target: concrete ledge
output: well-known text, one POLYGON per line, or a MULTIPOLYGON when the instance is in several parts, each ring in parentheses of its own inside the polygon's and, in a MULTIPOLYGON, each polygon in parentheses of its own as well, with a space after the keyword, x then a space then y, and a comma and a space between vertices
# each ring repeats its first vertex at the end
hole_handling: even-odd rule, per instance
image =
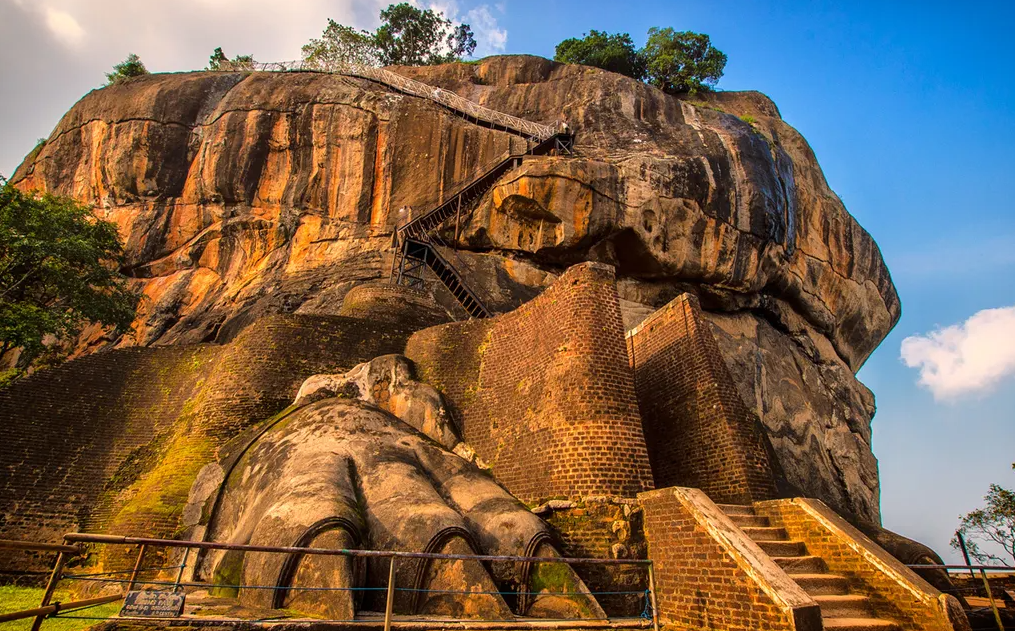
POLYGON ((649 557, 654 561, 660 614, 662 621, 684 628, 736 629, 770 629, 774 631, 817 631, 823 628, 819 605, 777 565, 700 490, 680 487, 672 487, 638 494, 645 514, 646 535, 649 545, 649 557))
POLYGON ((755 502, 756 513, 768 517, 774 526, 783 527, 791 538, 803 541, 811 553, 821 557, 831 572, 847 577, 855 588, 869 596, 878 616, 897 621, 903 629, 926 631, 964 631, 970 628, 964 615, 955 616, 962 608, 954 597, 940 592, 850 524, 819 500, 802 498, 755 502))

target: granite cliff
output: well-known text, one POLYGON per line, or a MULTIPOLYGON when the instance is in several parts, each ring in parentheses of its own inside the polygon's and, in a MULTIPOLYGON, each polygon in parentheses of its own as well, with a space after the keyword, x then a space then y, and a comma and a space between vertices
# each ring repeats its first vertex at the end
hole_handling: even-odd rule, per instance
MULTIPOLYGON (((762 419, 787 482, 799 494, 821 498, 845 514, 879 522, 877 464, 870 447, 874 398, 854 374, 899 319, 900 303, 876 244, 828 187, 813 153, 800 134, 782 120, 773 102, 757 92, 721 93, 681 100, 624 77, 588 67, 560 65, 537 57, 511 56, 464 64, 394 70, 507 113, 548 124, 565 119, 576 132, 577 156, 531 159, 502 179, 469 215, 462 232, 464 275, 494 311, 509 311, 542 291, 569 265, 588 259, 615 265, 625 321, 629 328, 683 291, 698 295, 742 396, 762 419)), ((472 124, 426 100, 399 94, 363 79, 315 73, 196 73, 147 76, 91 92, 68 112, 42 148, 28 157, 12 178, 20 187, 73 195, 119 225, 129 250, 129 272, 148 296, 131 337, 111 340, 100 331, 85 332, 76 352, 82 355, 111 346, 147 346, 229 341, 262 314, 336 315, 349 288, 388 275, 393 227, 411 213, 429 208, 508 153, 525 150, 525 139, 472 124)))

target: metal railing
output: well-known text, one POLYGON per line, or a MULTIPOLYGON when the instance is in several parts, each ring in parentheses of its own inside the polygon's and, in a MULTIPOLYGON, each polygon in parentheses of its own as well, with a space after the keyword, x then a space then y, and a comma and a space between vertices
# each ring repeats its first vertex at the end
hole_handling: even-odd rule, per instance
MULTIPOLYGON (((435 592, 442 595, 459 594, 465 597, 495 594, 502 597, 530 595, 594 599, 597 594, 622 595, 644 598, 642 616, 635 618, 562 619, 528 618, 520 615, 510 620, 477 620, 424 618, 402 622, 451 623, 502 623, 506 629, 516 622, 526 626, 535 621, 552 628, 555 622, 566 628, 593 627, 608 622, 611 627, 643 628, 651 625, 655 631, 659 629, 655 592, 655 579, 651 560, 578 558, 500 555, 448 554, 422 552, 252 545, 120 536, 85 533, 72 533, 65 535, 63 544, 41 544, 0 540, 0 548, 49 551, 58 553, 39 607, 0 615, 0 622, 34 617, 33 631, 38 631, 46 617, 67 617, 66 612, 84 609, 124 599, 128 592, 142 586, 169 587, 175 592, 191 589, 267 589, 286 594, 290 592, 346 592, 371 591, 385 594, 384 629, 390 631, 394 618, 395 592, 435 592), (542 563, 557 563, 569 565, 643 566, 647 571, 647 589, 623 591, 514 591, 436 590, 400 587, 396 584, 395 571, 398 563, 413 560, 421 564, 437 560, 491 562, 542 563), (211 550, 286 554, 297 558, 305 555, 340 556, 355 559, 389 559, 387 585, 380 587, 301 587, 293 585, 226 585, 194 579, 184 580, 184 571, 191 550, 211 550), (67 573, 66 566, 68 561, 84 552, 84 544, 139 546, 132 569, 91 573, 67 573), (123 586, 123 593, 64 603, 51 602, 58 583, 63 580, 117 584, 123 586), (178 565, 144 568, 145 558, 154 547, 183 549, 183 561, 178 565), (178 570, 175 580, 158 578, 167 570, 178 570), (161 573, 154 578, 141 577, 151 571, 161 573)), ((347 620, 311 620, 319 622, 376 624, 380 618, 367 616, 347 620)), ((245 622, 269 624, 280 620, 250 620, 245 622)), ((200 620, 215 623, 215 618, 202 614, 200 620)))
MULTIPOLYGON (((958 564, 911 564, 906 566, 916 571, 923 570, 942 570, 949 572, 955 570, 964 572, 968 571, 971 579, 975 581, 977 577, 975 572, 979 573, 985 595, 988 600, 996 622, 1000 631, 1005 631, 1004 624, 994 595, 989 582, 986 572, 1015 572, 1015 567, 1010 566, 958 564)), ((965 591, 974 594, 980 593, 978 588, 966 588, 965 590, 956 588, 956 592, 961 593, 965 591)), ((967 594, 962 594, 964 598, 967 594)))
POLYGON ((537 123, 488 108, 460 96, 453 92, 411 79, 382 68, 360 63, 336 61, 325 64, 300 60, 280 62, 222 62, 217 71, 242 72, 298 72, 302 71, 321 72, 353 76, 377 82, 407 94, 429 99, 463 115, 518 134, 527 138, 544 141, 564 130, 561 124, 552 126, 537 123))

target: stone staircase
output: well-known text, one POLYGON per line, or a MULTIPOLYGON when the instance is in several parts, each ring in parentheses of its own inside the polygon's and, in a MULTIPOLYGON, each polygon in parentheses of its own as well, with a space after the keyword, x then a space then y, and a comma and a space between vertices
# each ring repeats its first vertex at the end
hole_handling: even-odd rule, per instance
POLYGON ((783 528, 773 527, 767 517, 758 516, 753 506, 720 504, 719 508, 809 595, 820 605, 823 627, 840 631, 901 631, 901 627, 893 621, 876 618, 869 597, 863 594, 852 593, 846 577, 829 572, 825 560, 809 553, 804 542, 791 540, 783 528))

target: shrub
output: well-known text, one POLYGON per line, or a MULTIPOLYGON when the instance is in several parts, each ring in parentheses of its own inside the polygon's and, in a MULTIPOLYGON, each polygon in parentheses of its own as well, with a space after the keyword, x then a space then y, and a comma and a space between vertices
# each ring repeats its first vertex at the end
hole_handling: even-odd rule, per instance
POLYGON ((118 82, 131 78, 150 74, 144 64, 136 54, 130 53, 124 61, 118 64, 114 65, 112 72, 106 74, 107 85, 111 85, 118 82))

